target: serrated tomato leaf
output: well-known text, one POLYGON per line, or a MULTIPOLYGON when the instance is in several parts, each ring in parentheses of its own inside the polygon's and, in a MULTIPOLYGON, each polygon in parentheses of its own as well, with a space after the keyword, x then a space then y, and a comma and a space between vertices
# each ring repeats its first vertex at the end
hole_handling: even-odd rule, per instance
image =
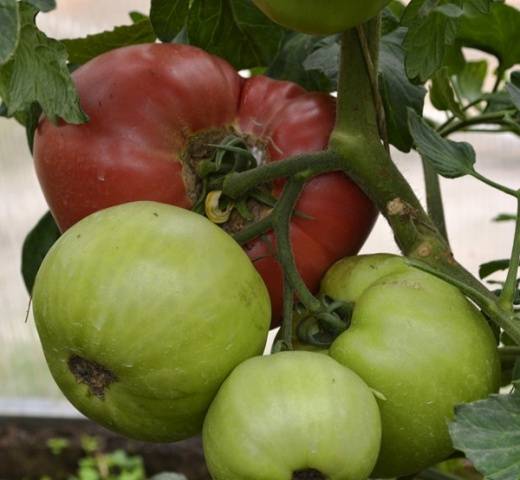
POLYGON ((339 72, 338 68, 341 48, 338 39, 335 37, 326 37, 317 44, 318 48, 307 57, 304 62, 303 65, 306 71, 310 73, 315 72, 322 72, 329 80, 329 91, 337 88, 339 72))
POLYGON ((16 0, 0 0, 0 65, 4 64, 11 56, 15 50, 19 35, 20 27, 18 8, 16 0))
POLYGON ((403 47, 403 43, 406 33, 406 29, 400 28, 382 37, 380 45, 379 73, 380 89, 384 105, 389 139, 390 143, 403 152, 410 151, 413 141, 409 131, 407 119, 407 109, 411 108, 420 115, 422 113, 426 91, 422 85, 413 85, 407 78, 404 65, 405 53, 403 47))
POLYGON ((237 69, 242 69, 270 65, 278 52, 285 34, 285 30, 270 20, 249 0, 192 0, 187 26, 187 35, 190 43, 227 60, 237 69))
POLYGON ((488 399, 456 407, 455 420, 449 426, 450 434, 455 448, 464 452, 478 470, 490 480, 515 480, 520 478, 520 394, 510 394, 508 395, 492 395, 488 399))
POLYGON ((156 39, 152 26, 149 20, 145 18, 131 25, 117 27, 111 31, 107 31, 77 39, 67 39, 62 41, 66 48, 69 56, 69 61, 73 64, 80 65, 105 52, 118 48, 126 46, 152 42, 156 39))
POLYGON ((8 107, 8 116, 13 116, 20 112, 26 111, 35 102, 39 103, 46 116, 55 123, 59 117, 69 123, 83 123, 88 119, 81 109, 78 97, 67 67, 67 53, 64 45, 57 41, 49 38, 38 29, 35 24, 36 9, 30 5, 23 2, 19 4, 21 26, 19 42, 11 59, 0 68, 0 96, 8 107))
POLYGON ((475 154, 473 147, 469 144, 465 142, 456 142, 443 138, 431 127, 414 110, 408 109, 408 120, 410 131, 415 143, 416 149, 424 160, 429 162, 435 169, 438 174, 447 178, 457 178, 474 172, 475 154))
POLYGON ((520 32, 520 11, 511 6, 498 2, 493 2, 489 14, 480 14, 473 16, 466 15, 461 19, 457 35, 457 39, 465 46, 478 49, 496 56, 500 62, 500 67, 503 71, 520 62, 520 43, 518 40, 518 32, 520 32))
POLYGON ((510 259, 503 259, 501 260, 496 260, 485 263, 480 265, 479 270, 479 277, 482 279, 486 278, 494 273, 498 271, 502 271, 508 269, 510 264, 510 259))
POLYGON ((30 231, 25 240, 22 249, 22 275, 28 292, 31 294, 36 275, 43 260, 49 250, 59 237, 60 232, 50 212, 47 212, 38 222, 34 228, 30 231))
POLYGON ((453 45, 459 19, 460 18, 448 16, 442 11, 433 11, 428 16, 418 19, 411 24, 404 42, 404 47, 406 51, 406 71, 409 78, 416 79, 423 83, 432 76, 432 74, 442 66, 447 50, 447 46, 453 45))
POLYGON ((171 42, 179 33, 184 27, 188 17, 190 0, 151 0, 150 20, 157 37, 164 42, 171 42))
POLYGON ((291 32, 286 35, 281 49, 267 70, 266 75, 276 79, 295 82, 310 91, 320 91, 329 92, 336 89, 337 84, 339 47, 336 43, 335 37, 321 37, 291 32), (335 45, 336 52, 327 50, 331 46, 335 45), (332 65, 332 72, 327 68, 332 65), (314 52, 317 56, 313 57, 314 52))

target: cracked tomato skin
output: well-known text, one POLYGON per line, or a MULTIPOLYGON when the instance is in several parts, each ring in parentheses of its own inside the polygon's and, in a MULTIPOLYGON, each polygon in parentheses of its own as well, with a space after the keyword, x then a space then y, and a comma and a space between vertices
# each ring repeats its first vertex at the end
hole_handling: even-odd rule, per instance
POLYGON ((364 22, 373 17, 388 4, 390 0, 328 0, 324 1, 310 0, 253 0, 256 6, 266 15, 275 22, 281 25, 294 30, 307 33, 325 35, 341 32, 364 22))
MULTIPOLYGON (((335 118, 335 101, 330 95, 308 92, 294 83, 273 80, 263 76, 244 79, 224 60, 191 46, 168 44, 147 44, 117 49, 97 57, 74 72, 73 76, 83 108, 91 122, 82 125, 54 124, 42 117, 35 136, 34 153, 36 172, 52 213, 62 231, 93 212, 118 204, 141 200, 157 201, 189 209, 194 204, 181 160, 191 138, 202 132, 232 127, 239 133, 265 145, 266 161, 281 161, 288 156, 326 149, 335 118)), ((306 185, 296 208, 307 217, 295 217, 291 224, 291 238, 298 268, 309 288, 316 292, 322 274, 339 258, 357 253, 371 230, 377 214, 374 206, 359 188, 342 173, 334 172, 316 177, 306 185)), ((244 246, 268 287, 273 307, 273 326, 278 325, 282 304, 282 272, 273 255, 277 244, 273 235, 269 234, 244 246)), ((273 183, 273 195, 280 195, 283 181, 273 183)))

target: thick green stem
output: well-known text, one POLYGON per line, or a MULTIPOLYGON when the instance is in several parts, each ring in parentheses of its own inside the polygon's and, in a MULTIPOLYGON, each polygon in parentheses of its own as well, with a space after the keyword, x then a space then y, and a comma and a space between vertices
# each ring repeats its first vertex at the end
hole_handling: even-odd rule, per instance
POLYGON ((516 224, 510 265, 507 277, 501 294, 499 300, 499 304, 503 309, 513 311, 513 303, 516 295, 518 271, 520 260, 520 190, 517 195, 518 199, 518 204, 516 224))
POLYGON ((326 151, 295 156, 283 161, 270 163, 251 170, 239 173, 233 173, 227 176, 223 185, 223 190, 224 194, 232 198, 238 198, 257 186, 274 180, 280 178, 289 177, 305 170, 314 175, 334 170, 341 170, 343 161, 342 157, 338 153, 326 151))
POLYGON ((436 172, 432 165, 427 161, 422 161, 425 182, 426 198, 428 213, 439 231, 448 242, 448 235, 446 225, 439 175, 436 172))
MULTIPOLYGON (((405 255, 431 267, 432 272, 443 276, 451 281, 466 285, 467 289, 476 293, 475 298, 490 317, 506 329, 516 341, 520 343, 520 323, 508 313, 499 308, 496 296, 487 289, 473 276, 454 260, 449 245, 425 211, 410 186, 385 151, 378 134, 377 116, 361 44, 355 29, 343 33, 339 86, 338 93, 338 115, 336 127, 331 137, 330 148, 340 154, 345 160, 344 169, 349 176, 358 183, 375 203, 392 227, 397 243, 405 255)), ((367 24, 366 32, 373 59, 377 58, 379 34, 377 28, 377 22, 372 21, 367 24)))

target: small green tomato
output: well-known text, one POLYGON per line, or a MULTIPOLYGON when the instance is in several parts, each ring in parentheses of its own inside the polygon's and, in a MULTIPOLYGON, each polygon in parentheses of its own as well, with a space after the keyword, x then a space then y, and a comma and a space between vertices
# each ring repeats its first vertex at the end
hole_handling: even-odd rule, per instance
POLYGON ((238 366, 223 384, 209 410, 204 423, 203 434, 204 451, 210 472, 214 480, 295 480, 299 479, 366 480, 376 461, 379 449, 381 430, 379 410, 372 391, 357 375, 328 356, 310 352, 283 352, 270 356, 250 359, 238 366))

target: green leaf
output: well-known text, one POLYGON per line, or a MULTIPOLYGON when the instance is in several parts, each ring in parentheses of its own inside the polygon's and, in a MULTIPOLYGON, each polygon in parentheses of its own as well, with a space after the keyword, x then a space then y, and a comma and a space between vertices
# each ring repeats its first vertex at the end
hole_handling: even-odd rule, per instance
POLYGON ((414 111, 409 108, 408 115, 409 128, 417 149, 423 159, 431 163, 438 174, 447 178, 457 178, 474 172, 473 166, 475 162, 475 153, 472 146, 468 143, 451 141, 443 138, 433 129, 414 111))
POLYGON ((515 221, 517 217, 516 214, 507 214, 503 213, 498 215, 492 220, 495 222, 515 221))
POLYGON ((448 16, 442 11, 433 11, 427 16, 416 20, 410 25, 408 33, 404 42, 404 47, 406 51, 406 71, 409 78, 417 79, 421 82, 424 82, 431 77, 433 73, 441 67, 447 51, 447 46, 454 43, 455 36, 459 19, 448 16))
POLYGON ((67 67, 67 53, 65 47, 59 42, 49 38, 39 31, 34 22, 37 11, 34 7, 22 2, 19 7, 21 23, 20 38, 13 57, 4 65, 0 69, 0 96, 8 107, 8 115, 11 116, 29 109, 34 102, 40 103, 44 113, 51 121, 56 122, 59 117, 69 123, 83 123, 88 119, 80 107, 78 97, 67 67))
POLYGON ((430 90, 430 98, 434 107, 442 111, 450 111, 460 118, 465 118, 461 107, 455 96, 454 89, 453 89, 447 67, 442 67, 432 76, 432 84, 430 90))
POLYGON ((80 65, 85 63, 97 56, 108 51, 125 46, 154 42, 156 37, 149 19, 145 19, 128 26, 120 26, 111 31, 108 31, 88 36, 84 38, 63 40, 62 42, 65 46, 69 55, 69 59, 71 63, 80 65))
POLYGON ((404 6, 398 2, 392 2, 382 11, 382 20, 381 35, 386 35, 392 32, 397 29, 400 25, 400 17, 404 10, 404 6), (394 5, 399 5, 399 7, 394 7, 394 5))
POLYGON ((486 60, 481 60, 483 61, 469 62, 465 63, 463 69, 459 71, 455 78, 455 81, 459 94, 470 102, 471 102, 481 97, 488 66, 486 60))
POLYGON ((491 7, 489 14, 479 14, 475 16, 464 16, 461 20, 457 37, 460 42, 465 46, 478 49, 496 56, 500 62, 500 69, 504 71, 509 68, 520 62, 520 41, 518 41, 518 32, 520 32, 520 11, 503 3, 498 2, 494 2, 491 7))
MULTIPOLYGON (((520 86, 519 86, 514 83, 509 83, 506 85, 506 89, 510 96, 512 101, 516 108, 520 111, 520 86)), ((516 72, 514 73, 518 73, 520 72, 516 72)))
POLYGON ((479 13, 485 14, 489 13, 490 7, 494 0, 464 0, 464 9, 466 12, 474 14, 479 13))
POLYGON ((488 277, 494 273, 508 269, 510 264, 510 259, 504 259, 502 260, 496 260, 485 263, 479 266, 479 278, 483 279, 488 277))
POLYGON ((48 251, 60 236, 60 232, 50 212, 47 212, 39 221, 27 236, 22 247, 22 275, 29 294, 31 293, 36 275, 43 260, 48 251))
POLYGON ((266 17, 250 0, 193 0, 188 21, 188 37, 191 44, 198 46, 209 52, 226 59, 237 69, 242 69, 270 65, 277 53, 284 37, 285 31, 266 17))
POLYGON ((268 69, 266 75, 273 78, 295 82, 310 91, 323 91, 328 92, 334 90, 337 84, 339 46, 336 42, 334 37, 321 37, 292 32, 287 34, 281 49, 268 69), (332 65, 333 71, 328 68, 332 65))
POLYGON ((18 40, 20 31, 20 27, 18 7, 16 0, 0 0, 0 65, 3 65, 12 55, 15 50, 18 40))
POLYGON ((137 23, 143 20, 145 20, 149 18, 148 16, 138 11, 130 11, 129 14, 129 16, 132 21, 132 23, 137 23))
POLYGON ((488 94, 484 96, 487 102, 486 113, 499 112, 506 110, 511 110, 515 109, 511 96, 507 90, 495 92, 488 94))
POLYGON ((179 33, 183 28, 188 18, 190 0, 151 0, 150 20, 157 37, 164 42, 171 42, 179 33))
POLYGON ((56 8, 56 1, 54 0, 24 0, 25 2, 30 4, 37 8, 39 10, 43 12, 48 12, 56 8))
POLYGON ((413 143, 408 126, 407 117, 407 109, 411 108, 420 115, 422 113, 426 91, 423 86, 411 84, 406 75, 404 64, 405 53, 402 45, 406 32, 404 27, 382 37, 380 45, 380 58, 379 62, 380 88, 385 110, 386 120, 390 143, 403 152, 409 152, 413 143))
POLYGON ((33 152, 34 135, 37 128, 42 111, 38 103, 35 102, 29 107, 27 111, 23 113, 24 127, 25 125, 27 142, 31 153, 33 152))
MULTIPOLYGON (((318 43, 319 47, 304 60, 303 65, 306 71, 310 74, 314 73, 317 74, 321 73, 328 79, 328 83, 322 82, 323 86, 328 87, 328 91, 330 91, 337 88, 337 85, 339 72, 338 68, 341 48, 338 42, 340 40, 336 37, 326 37, 318 43)), ((325 80, 320 77, 319 80, 325 80)), ((315 90, 311 88, 307 88, 310 90, 315 90)))
POLYGON ((515 480, 520 478, 520 395, 516 394, 508 395, 493 395, 485 400, 456 407, 455 421, 449 425, 450 434, 455 448, 464 452, 478 470, 490 480, 515 480))

